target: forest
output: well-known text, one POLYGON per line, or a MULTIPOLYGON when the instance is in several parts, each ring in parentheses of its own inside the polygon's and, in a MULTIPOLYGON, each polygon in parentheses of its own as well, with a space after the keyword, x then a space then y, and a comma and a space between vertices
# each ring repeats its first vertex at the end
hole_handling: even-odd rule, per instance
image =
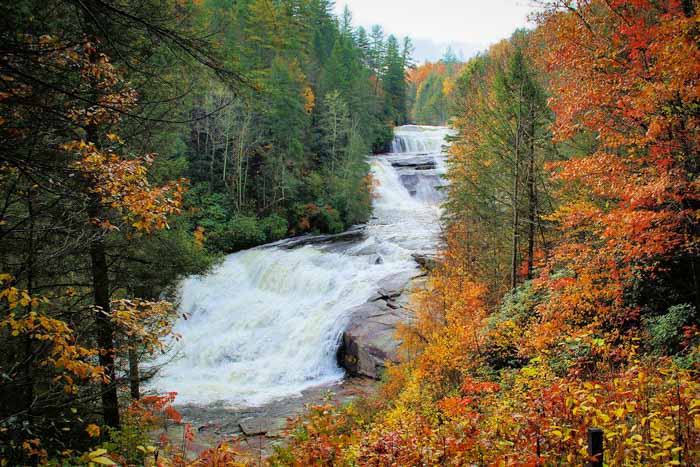
POLYGON ((606 465, 700 465, 700 281, 698 274, 700 203, 700 11, 695 0, 548 0, 537 4, 533 29, 521 29, 463 63, 450 51, 436 63, 413 64, 411 40, 355 26, 349 8, 338 17, 330 0, 17 0, 0 6, 0 465, 273 466, 598 465, 587 449, 587 430, 603 429, 606 465), (442 241, 426 287, 411 295, 412 318, 398 328, 401 362, 389 365, 375 393, 346 404, 315 404, 288 425, 286 442, 267 459, 254 458, 235 438, 192 456, 197 432, 174 407, 175 393, 155 394, 142 388, 151 370, 145 363, 179 337, 172 328, 180 315, 170 298, 182 278, 208 271, 227 254, 303 233, 338 233, 371 219, 376 187, 367 155, 390 151, 394 127, 408 123, 450 126, 442 241), (166 423, 183 425, 182 440, 152 435, 166 423))
POLYGON ((139 362, 160 350, 177 313, 163 298, 181 277, 208 270, 223 254, 304 232, 336 233, 367 220, 371 211, 370 178, 365 156, 390 144, 393 126, 407 121, 405 67, 411 51, 410 40, 385 35, 380 25, 368 30, 353 27, 349 9, 337 19, 328 0, 131 1, 25 0, 0 5, 1 38, 0 107, 0 238, 1 378, 0 385, 0 457, 4 466, 43 463, 66 465, 107 462, 103 456, 79 457, 101 442, 149 444, 135 405, 149 401, 140 394, 139 362))
POLYGON ((700 14, 695 1, 604 0, 564 1, 547 2, 535 15, 536 29, 519 31, 460 66, 453 86, 449 59, 409 72, 411 87, 418 90, 413 117, 435 124, 445 120, 442 101, 447 95, 449 122, 455 132, 449 152, 445 245, 430 278, 430 287, 413 296, 414 321, 400 329, 403 360, 388 369, 378 395, 341 407, 320 404, 299 421, 291 443, 273 458, 273 465, 604 465, 588 451, 587 429, 602 429, 605 465, 696 465, 700 462, 699 307, 698 256, 700 91, 700 14), (442 80, 443 90, 430 89, 442 80))

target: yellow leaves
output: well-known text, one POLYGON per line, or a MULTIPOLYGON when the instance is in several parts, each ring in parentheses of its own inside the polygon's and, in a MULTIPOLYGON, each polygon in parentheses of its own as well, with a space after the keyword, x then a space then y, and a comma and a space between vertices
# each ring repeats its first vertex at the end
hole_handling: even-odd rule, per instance
POLYGON ((112 301, 112 310, 111 321, 126 335, 136 340, 139 346, 147 351, 152 353, 163 349, 162 338, 171 334, 173 322, 176 315, 174 307, 168 301, 153 302, 137 299, 130 300, 122 299, 112 301))
POLYGON ((445 96, 449 96, 451 95, 456 83, 456 79, 454 78, 446 78, 443 82, 442 94, 445 96))
POLYGON ((202 249, 204 245, 205 235, 205 228, 201 226, 198 226, 195 230, 193 236, 194 234, 194 241, 196 248, 201 250, 202 249))
POLYGON ((108 451, 105 449, 98 449, 88 453, 84 456, 89 464, 87 465, 94 467, 95 464, 99 465, 114 466, 118 464, 108 457, 104 456, 108 451))
POLYGON ((100 435, 100 427, 94 424, 89 424, 86 428, 85 432, 86 431, 89 437, 94 438, 99 437, 100 435))
MULTIPOLYGON (((19 307, 35 309, 38 305, 45 300, 37 297, 31 297, 26 290, 20 290, 14 287, 6 287, 0 291, 0 301, 4 300, 7 304, 10 310, 13 310, 19 307)), ((2 274, 0 277, 0 285, 12 281, 13 277, 8 274, 2 274)))
POLYGON ((109 133, 105 135, 107 137, 109 141, 114 142, 121 144, 124 144, 124 141, 117 135, 113 133, 109 133))
POLYGON ((138 450, 144 454, 153 454, 156 450, 156 448, 152 446, 144 446, 141 445, 137 446, 137 450, 138 450))
MULTIPOLYGON (((32 311, 19 315, 13 311, 6 318, 0 321, 0 329, 7 329, 13 337, 25 336, 31 339, 44 343, 45 353, 39 362, 41 366, 50 367, 58 374, 53 378, 54 385, 63 382, 63 388, 66 393, 74 393, 77 389, 72 376, 82 379, 97 379, 103 376, 103 368, 90 362, 87 358, 96 355, 96 351, 81 347, 75 344, 75 338, 72 330, 64 321, 52 318, 39 311, 39 305, 49 303, 47 299, 39 297, 31 297, 27 291, 17 289, 13 287, 6 287, 0 290, 0 300, 7 301, 9 309, 17 309, 23 307, 32 311)), ((7 274, 3 274, 3 283, 11 280, 7 274)))
POLYGON ((307 114, 311 114, 315 106, 315 96, 311 87, 310 86, 306 86, 303 92, 304 102, 304 108, 307 114))
MULTIPOLYGON (((136 230, 148 233, 168 227, 167 218, 181 211, 185 180, 179 179, 160 186, 152 186, 148 179, 148 167, 153 163, 154 155, 147 154, 137 158, 129 158, 121 157, 110 151, 101 150, 92 142, 77 140, 62 145, 63 149, 68 152, 75 152, 79 157, 71 166, 86 183, 85 189, 87 193, 98 198, 105 211, 113 210, 136 230)), ((95 224, 108 231, 119 230, 107 218, 92 219, 95 224)), ((120 141, 118 136, 110 133, 107 137, 111 140, 120 141)))

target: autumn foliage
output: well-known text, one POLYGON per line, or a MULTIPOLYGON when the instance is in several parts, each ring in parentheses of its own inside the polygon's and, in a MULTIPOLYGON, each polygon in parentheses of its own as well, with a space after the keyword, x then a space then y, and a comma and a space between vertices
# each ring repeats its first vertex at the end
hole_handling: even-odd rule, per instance
MULTIPOLYGON (((694 0, 554 0, 540 5, 534 31, 520 31, 463 65, 448 59, 416 68, 408 75, 416 118, 444 122, 453 113, 444 242, 426 288, 413 296, 414 319, 400 328, 401 363, 388 367, 379 395, 341 407, 326 404, 312 407, 289 429, 289 446, 279 447, 268 463, 275 465, 421 466, 426 465, 585 465, 589 460, 585 434, 590 427, 603 429, 607 465, 700 465, 700 290, 698 257, 700 113, 700 12, 694 0)), ((170 303, 156 299, 161 289, 134 281, 140 242, 166 231, 183 208, 186 185, 183 179, 160 182, 156 156, 136 142, 150 124, 141 107, 146 100, 124 75, 140 79, 139 63, 105 53, 112 45, 90 29, 89 7, 81 3, 83 27, 63 34, 15 33, 0 55, 0 161, 2 262, 0 272, 0 409, 0 464, 196 466, 249 465, 254 462, 233 439, 194 455, 195 433, 173 406, 177 394, 140 395, 139 361, 164 350, 176 315, 170 303)), ((278 135, 265 145, 252 139, 263 160, 276 153, 280 158, 263 193, 265 209, 284 200, 288 174, 306 153, 300 123, 329 108, 333 94, 317 95, 295 54, 301 50, 295 14, 270 15, 272 2, 251 2, 253 24, 229 37, 248 37, 251 47, 241 57, 263 70, 276 97, 269 118, 270 132, 278 135)), ((170 50, 143 54, 159 62, 176 49, 197 62, 214 66, 197 42, 142 20, 143 36, 130 39, 133 52, 162 41, 170 50)), ((293 204, 294 230, 342 231, 345 213, 314 194, 319 200, 293 204)), ((395 83, 381 115, 403 121, 403 69, 396 40, 391 39, 395 83)), ((327 57, 334 73, 343 78, 355 63, 339 44, 327 57)), ((206 213, 183 241, 199 252, 207 246, 206 213)), ((372 63, 365 96, 380 97, 380 78, 383 63, 372 63)), ((242 190, 249 163, 241 148, 238 171, 237 190, 242 190)), ((338 155, 335 136, 320 150, 334 165, 338 155)), ((213 149, 208 181, 216 180, 213 149)), ((357 174, 364 192, 374 182, 357 174)), ((348 84, 348 103, 358 89, 348 84)), ((377 50, 365 44, 370 62, 377 50)), ((188 2, 176 2, 179 16, 188 2)), ((251 172, 263 166, 251 158, 251 172)), ((239 210, 247 192, 238 192, 239 210)), ((348 36, 347 51, 356 50, 348 36)))
POLYGON ((409 86, 408 92, 412 102, 411 118, 414 123, 425 124, 444 125, 450 115, 450 109, 458 76, 463 64, 459 62, 453 54, 449 54, 443 59, 436 62, 427 62, 409 70, 407 77, 409 86))
MULTIPOLYGON (((341 426, 318 438, 302 423, 294 442, 277 457, 287 465, 302 465, 295 461, 327 447, 334 455, 321 458, 323 465, 584 465, 590 460, 586 448, 586 429, 596 426, 604 431, 605 465, 697 465, 700 461, 700 407, 697 256, 699 207, 698 174, 700 49, 698 45, 700 17, 695 2, 628 0, 565 1, 548 3, 537 15, 539 25, 523 47, 522 35, 466 65, 461 85, 483 93, 460 95, 472 115, 502 118, 457 121, 458 134, 452 148, 449 230, 438 267, 432 272, 430 287, 413 298, 417 320, 401 330, 403 363, 389 368, 380 398, 326 413, 341 426), (530 280, 521 272, 514 275, 516 287, 510 290, 507 275, 494 270, 501 262, 496 239, 480 240, 479 236, 499 229, 497 222, 473 226, 459 209, 481 214, 470 219, 498 219, 496 211, 507 195, 490 185, 494 209, 478 211, 475 183, 491 165, 484 153, 498 144, 501 165, 515 160, 505 152, 517 147, 517 139, 495 137, 498 130, 479 125, 498 124, 518 129, 519 120, 492 111, 499 102, 508 102, 498 88, 508 76, 507 65, 520 46, 526 62, 546 85, 551 112, 550 146, 538 187, 546 187, 548 206, 537 209, 538 240, 531 256, 534 269, 530 280)), ((500 229, 509 231, 511 216, 502 221, 500 229)), ((519 172, 501 170, 503 178, 519 172)))

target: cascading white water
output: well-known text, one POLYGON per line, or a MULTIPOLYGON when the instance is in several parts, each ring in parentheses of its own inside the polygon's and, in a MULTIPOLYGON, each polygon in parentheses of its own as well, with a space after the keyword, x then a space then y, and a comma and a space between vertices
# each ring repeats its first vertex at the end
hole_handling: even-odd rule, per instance
POLYGON ((392 153, 414 153, 433 154, 441 152, 441 148, 445 143, 446 132, 441 132, 435 131, 436 127, 413 125, 407 125, 396 128, 392 146, 392 153))
MULTIPOLYGON (((154 389, 177 392, 180 403, 206 404, 221 401, 232 406, 252 406, 299 393, 303 389, 341 379, 344 373, 337 365, 335 356, 339 338, 349 318, 347 310, 364 302, 376 291, 378 281, 391 274, 415 268, 412 252, 434 250, 438 239, 440 207, 434 181, 439 179, 432 169, 417 171, 409 153, 372 157, 372 172, 376 181, 374 215, 367 227, 367 236, 361 241, 339 245, 311 245, 285 249, 285 243, 248 250, 231 255, 209 275, 188 278, 182 285, 180 309, 189 317, 176 323, 175 331, 183 337, 172 346, 178 355, 164 367, 151 384, 154 389), (407 172, 420 189, 411 194, 402 181, 407 172)), ((442 128, 420 127, 424 147, 436 148, 430 155, 433 167, 442 156, 439 151, 447 131, 442 128)), ((419 138, 413 128, 402 127, 395 132, 400 139, 410 132, 405 147, 417 146, 419 138)))

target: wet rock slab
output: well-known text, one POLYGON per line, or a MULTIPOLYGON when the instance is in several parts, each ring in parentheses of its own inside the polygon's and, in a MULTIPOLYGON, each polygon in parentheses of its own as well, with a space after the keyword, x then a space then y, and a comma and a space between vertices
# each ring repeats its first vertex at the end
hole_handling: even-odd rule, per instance
POLYGON ((286 418, 281 418, 277 416, 273 416, 261 415, 263 416, 251 417, 243 419, 239 422, 239 427, 244 435, 248 436, 267 435, 273 437, 283 432, 287 424, 286 418))
POLYGON ((292 249, 302 247, 308 245, 319 245, 339 243, 352 242, 365 238, 367 234, 367 225, 357 225, 341 233, 335 234, 321 234, 319 235, 307 234, 282 240, 257 247, 261 249, 265 249, 277 247, 287 249, 292 249))
POLYGON ((436 168, 436 163, 433 155, 421 155, 419 156, 408 157, 404 156, 397 158, 389 158, 391 165, 396 168, 408 168, 416 170, 432 170, 436 168))
POLYGON ((388 276, 379 283, 377 292, 365 303, 351 310, 351 319, 343 334, 338 353, 339 364, 347 370, 350 375, 379 379, 388 361, 398 362, 398 353, 400 342, 395 336, 398 324, 410 322, 413 313, 407 308, 411 291, 419 287, 424 287, 426 282, 426 274, 422 269, 416 269, 388 276))

